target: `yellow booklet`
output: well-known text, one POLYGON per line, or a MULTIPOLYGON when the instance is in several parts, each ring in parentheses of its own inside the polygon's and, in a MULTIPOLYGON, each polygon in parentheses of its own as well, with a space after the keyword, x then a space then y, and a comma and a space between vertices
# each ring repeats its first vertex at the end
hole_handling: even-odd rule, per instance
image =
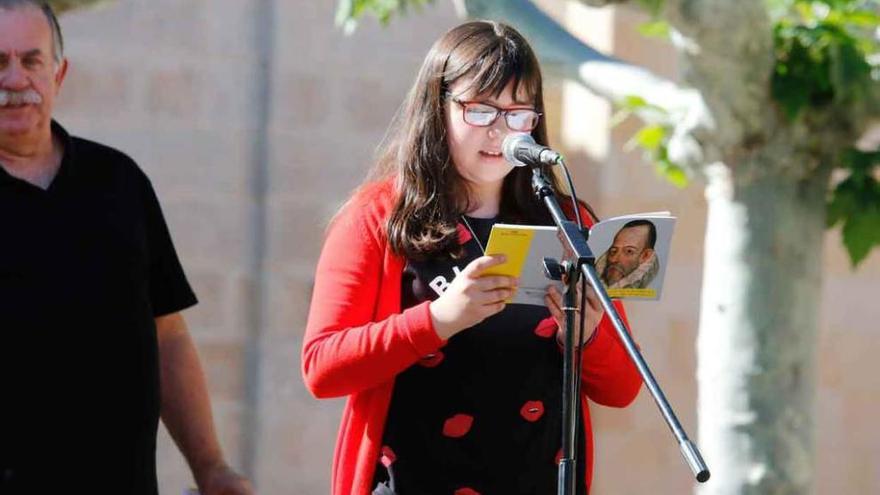
MULTIPOLYGON (((588 244, 595 257, 595 268, 610 297, 630 299, 659 299, 669 258, 671 239, 676 219, 667 212, 652 212, 610 218, 593 225, 590 229, 588 244)), ((543 305, 547 287, 553 283, 563 291, 561 282, 551 280, 546 277, 543 270, 543 259, 547 257, 562 261, 566 258, 555 226, 494 224, 485 251, 486 255, 501 254, 508 256, 505 263, 489 269, 484 273, 520 277, 519 290, 508 303, 543 305)))
POLYGON ((486 255, 503 254, 507 256, 506 262, 486 270, 484 273, 492 275, 503 275, 517 277, 521 275, 523 266, 528 256, 534 236, 534 228, 524 228, 524 226, 499 224, 493 227, 485 252, 486 255))
POLYGON ((562 283, 545 278, 543 271, 543 257, 554 257, 559 261, 563 250, 556 236, 557 227, 553 226, 534 226, 528 225, 494 224, 485 251, 486 255, 503 254, 507 257, 506 262, 483 272, 488 275, 503 275, 521 278, 519 288, 514 296, 506 302, 516 304, 530 304, 543 306, 547 287, 553 283, 562 291, 562 283))

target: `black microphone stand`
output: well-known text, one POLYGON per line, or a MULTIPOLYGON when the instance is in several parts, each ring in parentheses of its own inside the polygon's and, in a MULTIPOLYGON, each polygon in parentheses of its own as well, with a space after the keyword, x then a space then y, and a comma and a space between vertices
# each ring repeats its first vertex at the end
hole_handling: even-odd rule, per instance
POLYGON ((559 205, 554 191, 539 167, 532 166, 532 186, 539 200, 544 202, 562 235, 563 247, 569 249, 572 256, 560 263, 545 259, 545 266, 556 264, 561 270, 548 269, 548 277, 564 274, 568 285, 564 300, 564 310, 566 317, 566 330, 563 367, 562 419, 563 423, 562 442, 562 455, 558 473, 558 495, 576 495, 576 460, 575 441, 579 416, 579 393, 580 377, 576 375, 579 369, 575 360, 575 349, 580 343, 575 343, 576 296, 579 277, 584 276, 599 298, 630 358, 636 366, 660 411, 677 440, 682 454, 698 482, 704 482, 709 479, 710 473, 697 448, 689 439, 612 303, 596 273, 594 265, 595 258, 586 241, 586 233, 580 231, 577 224, 567 219, 559 205))

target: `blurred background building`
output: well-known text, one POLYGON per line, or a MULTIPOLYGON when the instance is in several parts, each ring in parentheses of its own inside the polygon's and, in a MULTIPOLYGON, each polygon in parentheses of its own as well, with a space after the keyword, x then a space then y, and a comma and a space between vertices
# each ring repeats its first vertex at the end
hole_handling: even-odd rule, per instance
MULTIPOLYGON (((261 494, 328 494, 331 457, 343 400, 315 401, 303 387, 299 356, 315 267, 327 221, 362 178, 430 43, 459 21, 450 1, 440 0, 383 28, 368 20, 349 38, 333 26, 334 2, 206 0, 119 0, 96 8, 73 12, 62 17, 71 67, 60 101, 59 120, 73 133, 123 149, 138 161, 156 185, 181 258, 202 303, 186 314, 208 374, 218 428, 230 462, 252 476, 261 494)), ((627 123, 609 130, 610 107, 578 86, 548 77, 549 122, 553 144, 567 154, 580 192, 602 216, 668 209, 679 218, 662 301, 629 304, 632 325, 643 352, 690 435, 696 438, 695 338, 698 324, 705 209, 701 183, 680 191, 659 178, 639 154, 622 151, 636 124, 627 123)), ((878 416, 880 256, 876 252, 855 272, 851 271, 837 231, 826 234, 824 291, 819 352, 816 485, 818 493, 880 493, 880 431, 871 421, 878 416)), ((693 480, 649 394, 644 391, 629 410, 595 409, 597 453, 594 494, 689 493, 693 480)), ((592 45, 673 78, 677 67, 672 50, 659 41, 641 37, 634 28, 646 19, 631 7, 591 10, 574 1, 544 0, 537 3, 592 45)), ((186 465, 163 429, 158 453, 161 493, 177 494, 192 484, 186 465)))

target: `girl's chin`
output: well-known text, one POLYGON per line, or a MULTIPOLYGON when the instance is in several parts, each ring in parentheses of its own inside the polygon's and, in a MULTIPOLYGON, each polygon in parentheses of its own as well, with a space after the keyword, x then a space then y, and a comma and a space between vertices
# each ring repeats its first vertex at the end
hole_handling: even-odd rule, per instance
POLYGON ((469 182, 480 185, 491 185, 501 183, 505 178, 514 168, 502 158, 499 160, 481 160, 477 163, 472 164, 468 169, 463 170, 459 167, 459 174, 469 182))
POLYGON ((479 157, 478 164, 479 168, 487 170, 504 170, 505 173, 513 168, 511 164, 505 160, 503 156, 498 157, 487 155, 482 155, 479 157))

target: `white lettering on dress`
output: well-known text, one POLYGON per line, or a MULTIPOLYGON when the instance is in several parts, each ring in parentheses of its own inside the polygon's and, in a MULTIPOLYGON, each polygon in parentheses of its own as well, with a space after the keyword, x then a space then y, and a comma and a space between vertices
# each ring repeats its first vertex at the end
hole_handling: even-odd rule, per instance
MULTIPOLYGON (((443 294, 448 288, 452 281, 448 281, 443 275, 439 275, 428 283, 428 286, 435 291, 438 296, 443 294)), ((453 266, 452 269, 454 274, 453 279, 459 275, 462 270, 457 266, 453 266)))

